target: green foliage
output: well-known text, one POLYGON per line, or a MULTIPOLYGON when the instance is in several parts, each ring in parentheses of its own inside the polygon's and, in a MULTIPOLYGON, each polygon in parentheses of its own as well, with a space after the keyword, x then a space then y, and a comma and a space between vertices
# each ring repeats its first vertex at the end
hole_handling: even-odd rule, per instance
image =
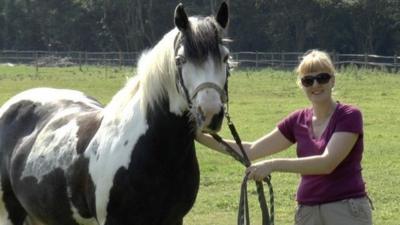
POLYGON ((367 53, 394 54, 399 51, 396 43, 400 26, 398 18, 393 16, 399 14, 399 2, 384 0, 362 0, 354 1, 332 0, 282 0, 280 1, 265 1, 266 8, 271 9, 265 31, 268 37, 276 37, 271 39, 273 48, 277 50, 283 49, 286 51, 304 51, 312 48, 316 48, 344 53, 358 53, 362 52, 367 53))
MULTIPOLYGON (((391 55, 400 53, 400 1, 395 0, 249 0, 247 1, 229 1, 231 16, 229 36, 235 41, 231 48, 236 51, 303 51, 314 48, 343 53, 367 53, 391 55)), ((90 0, 0 0, 0 49, 15 50, 49 50, 62 51, 66 50, 87 51, 140 51, 155 44, 169 29, 173 28, 173 11, 178 2, 174 0, 149 0, 145 1, 117 0, 110 1, 90 0)), ((209 15, 217 10, 222 0, 182 0, 188 13, 192 15, 209 15)))
MULTIPOLYGON (((374 202, 375 209, 373 212, 374 224, 397 225, 400 218, 400 195, 398 189, 400 185, 400 159, 398 155, 400 132, 400 105, 398 105, 400 80, 399 74, 391 74, 376 70, 365 70, 348 67, 339 71, 336 81, 335 94, 337 100, 356 105, 363 111, 365 138, 365 149, 363 161, 363 174, 366 182, 369 195, 374 202)), ((279 71, 271 69, 262 70, 234 71, 230 79, 230 114, 243 140, 255 140, 270 131, 284 117, 295 109, 307 107, 309 103, 296 83, 296 76, 291 72, 279 71)), ((239 196, 240 183, 245 169, 230 157, 217 153, 197 144, 197 152, 201 169, 201 184, 198 196, 194 207, 184 220, 186 225, 197 225, 236 224, 237 208, 239 196)), ((125 83, 126 77, 133 73, 132 68, 113 68, 89 67, 80 72, 78 68, 41 68, 37 73, 34 67, 11 67, 0 66, 0 99, 1 103, 13 95, 28 88, 42 86, 77 89, 85 92, 95 97, 105 104, 109 101, 114 93, 125 83)), ((293 224, 293 220, 296 203, 294 197, 299 177, 298 175, 283 173, 274 173, 272 177, 275 193, 276 224, 285 225, 293 224)), ((261 224, 256 194, 254 189, 250 191, 252 224, 261 224)), ((279 157, 295 157, 294 147, 276 156, 279 157)), ((220 134, 228 139, 231 135, 225 125, 220 134)), ((255 186, 249 183, 249 187, 255 186)))

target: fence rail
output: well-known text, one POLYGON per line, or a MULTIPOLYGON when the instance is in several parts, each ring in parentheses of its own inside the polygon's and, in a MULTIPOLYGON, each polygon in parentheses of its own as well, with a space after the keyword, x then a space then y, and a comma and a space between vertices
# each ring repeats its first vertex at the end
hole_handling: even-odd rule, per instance
MULTIPOLYGON (((89 52, 71 51, 65 52, 43 51, 10 51, 4 50, 0 52, 0 64, 8 63, 15 64, 22 64, 35 65, 36 67, 49 66, 76 66, 93 65, 116 66, 135 66, 140 55, 140 52, 89 52)), ((231 53, 233 59, 237 62, 239 67, 256 68, 270 67, 292 69, 297 65, 303 54, 299 52, 257 52, 241 51, 231 53)), ((400 56, 386 56, 367 54, 348 54, 330 53, 335 65, 339 67, 350 65, 360 67, 368 67, 386 69, 390 71, 398 72, 400 68, 400 56)))
MULTIPOLYGON (((273 67, 291 69, 295 68, 299 62, 303 54, 299 52, 233 52, 232 56, 239 64, 239 66, 250 67, 273 67)), ((360 67, 364 67, 386 69, 393 71, 398 72, 400 68, 400 57, 395 55, 396 56, 386 56, 367 54, 349 54, 329 53, 334 63, 338 67, 348 66, 350 65, 360 67)))

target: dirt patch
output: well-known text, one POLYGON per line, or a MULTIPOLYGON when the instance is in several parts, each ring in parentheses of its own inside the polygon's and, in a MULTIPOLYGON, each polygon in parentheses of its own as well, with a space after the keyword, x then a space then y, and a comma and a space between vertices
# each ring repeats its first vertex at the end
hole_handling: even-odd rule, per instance
POLYGON ((76 64, 72 62, 72 61, 71 57, 63 57, 49 56, 45 56, 47 57, 42 57, 32 62, 32 65, 36 65, 40 67, 66 67, 75 66, 76 64))

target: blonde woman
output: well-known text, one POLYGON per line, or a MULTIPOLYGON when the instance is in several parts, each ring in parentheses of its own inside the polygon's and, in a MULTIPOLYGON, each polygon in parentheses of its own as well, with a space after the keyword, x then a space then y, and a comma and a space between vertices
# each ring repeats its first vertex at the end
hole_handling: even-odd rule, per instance
MULTIPOLYGON (((278 123, 276 128, 264 136, 253 142, 244 142, 244 149, 252 161, 287 149, 295 143, 298 158, 274 158, 258 162, 246 169, 250 179, 261 180, 272 172, 288 172, 302 174, 296 197, 298 204, 295 219, 295 225, 372 225, 371 206, 365 190, 365 185, 361 172, 361 162, 363 151, 363 127, 362 114, 357 107, 335 101, 332 96, 332 90, 335 85, 335 70, 329 55, 325 52, 317 50, 311 50, 306 53, 296 70, 298 77, 299 83, 310 103, 309 107, 295 111, 278 123)), ((225 152, 224 148, 207 135, 198 134, 197 140, 207 146, 218 151, 225 152)), ((233 141, 226 140, 234 149, 239 149, 233 141)))

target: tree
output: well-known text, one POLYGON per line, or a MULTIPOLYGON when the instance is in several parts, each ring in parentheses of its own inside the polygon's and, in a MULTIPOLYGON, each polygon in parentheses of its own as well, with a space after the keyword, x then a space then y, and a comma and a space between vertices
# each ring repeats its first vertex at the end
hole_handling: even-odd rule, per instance
MULTIPOLYGON (((229 1, 231 18, 230 18, 229 35, 234 41, 230 47, 235 51, 304 51, 311 48, 316 48, 332 51, 347 53, 355 53, 400 54, 400 0, 249 0, 247 1, 229 1)), ((5 49, 106 51, 140 51, 153 45, 169 30, 173 28, 173 11, 179 1, 174 0, 0 0, 0 48, 5 49)), ((182 0, 189 15, 208 15, 215 12, 223 0, 182 0)))

